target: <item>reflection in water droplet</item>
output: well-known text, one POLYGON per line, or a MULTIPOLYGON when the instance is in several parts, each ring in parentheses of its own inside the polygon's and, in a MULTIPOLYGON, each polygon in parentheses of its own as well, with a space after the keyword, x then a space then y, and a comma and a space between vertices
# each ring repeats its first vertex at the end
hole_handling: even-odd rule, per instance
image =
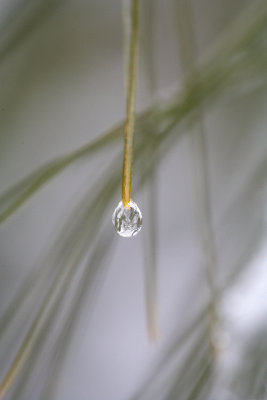
POLYGON ((129 203, 129 208, 124 208, 122 202, 120 201, 113 214, 112 219, 113 224, 117 233, 121 236, 126 237, 130 237, 134 236, 141 230, 142 226, 142 216, 141 212, 136 203, 131 200, 129 203))

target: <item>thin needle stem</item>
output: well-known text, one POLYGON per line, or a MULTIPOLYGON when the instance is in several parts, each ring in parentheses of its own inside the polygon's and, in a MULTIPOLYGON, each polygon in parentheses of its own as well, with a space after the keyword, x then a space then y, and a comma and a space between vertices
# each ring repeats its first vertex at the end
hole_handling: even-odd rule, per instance
POLYGON ((127 68, 126 77, 127 81, 126 92, 126 113, 125 132, 124 155, 122 179, 122 202, 124 207, 128 209, 131 196, 132 165, 133 155, 134 132, 135 118, 135 108, 136 86, 137 54, 138 56, 138 33, 139 27, 138 16, 139 0, 131 0, 129 13, 130 21, 130 33, 129 40, 127 37, 127 48, 129 48, 127 60, 127 68))

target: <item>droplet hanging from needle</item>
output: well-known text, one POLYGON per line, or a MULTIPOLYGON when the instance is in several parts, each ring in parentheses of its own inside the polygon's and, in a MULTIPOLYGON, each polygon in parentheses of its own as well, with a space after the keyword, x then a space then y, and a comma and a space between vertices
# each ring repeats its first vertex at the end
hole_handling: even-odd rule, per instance
POLYGON ((136 203, 131 200, 128 209, 124 207, 121 200, 114 212, 112 217, 112 221, 115 228, 119 235, 125 237, 131 237, 136 235, 140 230, 142 226, 142 216, 141 212, 136 203))
POLYGON ((126 117, 125 128, 124 151, 124 156, 122 178, 122 198, 114 212, 112 219, 116 231, 122 236, 127 237, 131 237, 137 234, 140 230, 142 226, 142 215, 138 207, 131 199, 131 190, 132 170, 133 154, 134 136, 135 114, 136 82, 137 57, 138 53, 138 31, 139 29, 138 14, 139 16, 138 7, 139 0, 130 0, 129 18, 125 19, 129 22, 129 29, 125 29, 125 38, 128 49, 127 54, 128 53, 126 79, 127 84, 126 93, 126 117), (129 32, 129 39, 126 35, 126 31, 129 32))

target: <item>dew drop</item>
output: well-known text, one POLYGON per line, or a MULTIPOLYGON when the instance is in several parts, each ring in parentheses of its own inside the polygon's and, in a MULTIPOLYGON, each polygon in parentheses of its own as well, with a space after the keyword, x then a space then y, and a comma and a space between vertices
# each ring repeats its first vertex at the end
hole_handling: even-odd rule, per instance
POLYGON ((139 208, 135 202, 131 200, 129 203, 129 208, 125 208, 120 200, 118 205, 114 211, 112 218, 113 226, 114 224, 115 229, 120 236, 126 237, 130 237, 134 236, 141 230, 142 226, 142 216, 141 212, 139 208))

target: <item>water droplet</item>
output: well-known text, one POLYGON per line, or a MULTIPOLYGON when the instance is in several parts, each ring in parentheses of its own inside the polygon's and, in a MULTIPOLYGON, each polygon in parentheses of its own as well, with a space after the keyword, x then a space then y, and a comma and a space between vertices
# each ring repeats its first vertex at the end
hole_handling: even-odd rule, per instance
POLYGON ((140 210, 135 202, 131 200, 129 203, 129 208, 124 207, 121 201, 120 201, 113 214, 112 219, 113 224, 117 233, 121 236, 126 237, 130 237, 134 236, 141 230, 142 226, 142 215, 140 210))

